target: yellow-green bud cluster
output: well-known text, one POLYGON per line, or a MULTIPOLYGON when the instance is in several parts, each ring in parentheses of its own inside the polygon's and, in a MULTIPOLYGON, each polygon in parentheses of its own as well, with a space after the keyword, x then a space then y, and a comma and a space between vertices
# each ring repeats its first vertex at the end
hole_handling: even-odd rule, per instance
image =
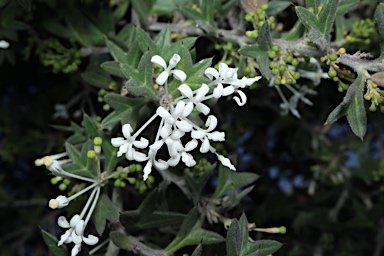
POLYGON ((244 18, 247 21, 252 23, 254 28, 254 30, 246 31, 246 36, 254 39, 258 38, 258 32, 264 24, 267 21, 272 30, 276 28, 276 24, 275 19, 273 16, 267 18, 267 20, 266 21, 266 11, 268 8, 268 4, 262 4, 260 8, 257 9, 246 14, 244 18))
POLYGON ((192 177, 204 175, 203 174, 210 170, 211 167, 212 169, 212 164, 206 159, 204 158, 197 161, 196 165, 191 168, 186 168, 185 171, 186 174, 192 177))
POLYGON ((121 188, 125 187, 128 183, 141 193, 143 193, 148 189, 152 188, 155 180, 153 176, 149 175, 146 181, 143 181, 142 177, 143 175, 143 166, 140 164, 132 164, 127 167, 123 168, 122 166, 117 167, 116 171, 112 173, 112 175, 115 179, 114 185, 117 187, 121 187, 121 188))
POLYGON ((384 112, 384 104, 383 106, 384 100, 384 91, 378 88, 376 84, 371 81, 367 81, 367 91, 363 98, 366 100, 371 101, 371 104, 369 108, 369 111, 374 112, 379 108, 381 112, 384 112))
POLYGON ((69 184, 70 184, 70 180, 65 178, 59 177, 54 177, 50 179, 51 183, 51 184, 56 185, 58 185, 58 188, 62 191, 66 190, 69 184))
POLYGON ((100 154, 101 152, 101 146, 103 141, 101 137, 95 137, 93 141, 94 143, 94 150, 96 154, 100 154))
POLYGON ((275 45, 274 44, 268 54, 271 61, 269 66, 271 70, 271 73, 275 76, 273 83, 276 85, 293 84, 291 85, 296 84, 297 81, 300 77, 300 73, 292 70, 288 68, 287 64, 290 64, 296 66, 300 63, 299 62, 297 58, 291 54, 283 56, 280 54, 280 50, 279 46, 275 45), (277 56, 278 58, 276 61, 274 60, 277 56))
POLYGON ((70 73, 78 70, 78 67, 81 63, 81 56, 77 49, 73 46, 71 48, 67 48, 62 45, 58 39, 54 38, 52 38, 39 42, 36 51, 37 55, 39 55, 41 63, 45 66, 52 66, 52 72, 55 73, 61 72, 66 73, 70 73))
POLYGON ((351 31, 345 38, 348 44, 348 48, 351 49, 357 49, 365 51, 367 50, 371 50, 371 46, 376 44, 378 41, 377 32, 376 34, 374 23, 371 19, 368 18, 363 20, 358 20, 353 23, 351 31))

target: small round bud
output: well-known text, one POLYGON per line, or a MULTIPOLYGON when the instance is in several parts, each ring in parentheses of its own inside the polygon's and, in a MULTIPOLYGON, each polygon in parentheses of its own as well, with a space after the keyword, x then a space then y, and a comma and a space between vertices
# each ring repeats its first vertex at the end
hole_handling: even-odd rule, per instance
POLYGON ((141 172, 143 170, 143 166, 140 164, 136 164, 136 170, 137 172, 141 172))
POLYGON ((266 11, 268 8, 268 4, 265 3, 261 5, 261 9, 264 11, 266 11))
POLYGON ((120 187, 122 188, 126 187, 126 183, 123 181, 120 182, 120 187))
POLYGON ((64 178, 63 183, 68 186, 69 185, 71 181, 69 179, 65 179, 64 178))
POLYGON ((260 9, 256 9, 256 14, 259 15, 265 12, 263 10, 259 8, 260 9))
POLYGON ((277 53, 278 51, 279 53, 280 47, 277 45, 273 45, 271 49, 273 51, 277 53))
POLYGON ((298 72, 294 72, 293 74, 293 78, 297 80, 301 77, 300 73, 298 72))
POLYGON ((52 177, 50 181, 52 185, 55 185, 61 180, 63 179, 60 177, 53 177, 53 179, 52 177))
POLYGON ((297 58, 293 58, 291 62, 291 63, 293 66, 297 66, 299 64, 299 60, 297 58))
POLYGON ((87 157, 90 159, 94 159, 96 156, 96 152, 93 150, 89 150, 87 153, 87 157))
POLYGON ((293 61, 293 58, 290 54, 288 57, 287 55, 284 59, 285 62, 290 63, 293 61))
POLYGON ((109 111, 110 109, 110 108, 109 104, 105 104, 104 106, 103 104, 103 110, 105 111, 109 111))
POLYGON ((268 53, 268 57, 271 59, 275 58, 276 57, 276 53, 273 51, 269 51, 268 53))
POLYGON ((128 168, 129 172, 135 172, 136 170, 136 165, 135 164, 131 164, 128 168))
POLYGON ((67 186, 66 184, 62 183, 61 183, 58 188, 60 188, 58 189, 62 191, 66 190, 67 186))
POLYGON ((279 70, 277 68, 273 68, 275 69, 271 69, 273 70, 271 71, 273 75, 275 75, 279 74, 279 70))
POLYGON ((287 84, 287 82, 285 78, 282 78, 281 81, 282 86, 283 85, 287 84))
POLYGON ((328 59, 333 62, 337 60, 338 56, 336 54, 332 53, 333 54, 328 55, 328 59))
POLYGON ((260 20, 257 24, 257 26, 260 30, 264 24, 264 23, 263 19, 261 22, 260 20))
POLYGON ((118 166, 116 169, 117 172, 119 172, 123 170, 123 167, 122 166, 118 166))
POLYGON ((280 72, 285 72, 286 70, 286 66, 284 65, 280 65, 278 69, 280 72))
POLYGON ((128 175, 127 173, 121 173, 120 176, 120 178, 125 179, 129 176, 128 175))
POLYGON ((116 179, 114 183, 115 188, 116 187, 120 187, 121 181, 118 179, 116 179))
POLYGON ((365 94, 364 97, 365 100, 371 100, 372 98, 370 94, 365 94))
POLYGON ((278 65, 276 62, 272 61, 271 61, 269 65, 270 68, 273 69, 277 67, 278 65))
POLYGON ((378 109, 377 108, 376 105, 372 102, 371 106, 369 107, 369 111, 374 112, 378 109))
POLYGON ((59 204, 58 200, 54 199, 52 199, 48 202, 50 203, 48 204, 51 209, 57 209, 59 205, 59 204))
POLYGON ((100 146, 102 145, 102 138, 100 137, 95 137, 93 141, 95 145, 100 146))
POLYGON ((277 78, 275 78, 273 82, 275 86, 276 85, 280 85, 281 84, 281 80, 278 76, 277 78))
POLYGON ((35 165, 38 166, 42 166, 44 163, 43 159, 36 159, 34 162, 35 165))
POLYGON ((281 234, 285 234, 286 232, 286 227, 285 226, 281 226, 279 229, 279 231, 281 234))
POLYGON ((338 82, 339 81, 339 77, 335 76, 337 77, 333 77, 332 79, 334 82, 338 82))
POLYGON ((332 68, 328 71, 328 75, 331 79, 332 78, 337 76, 337 72, 332 68))
POLYGON ((128 177, 128 182, 131 184, 135 184, 136 182, 136 178, 132 177, 130 177, 129 179, 128 177))

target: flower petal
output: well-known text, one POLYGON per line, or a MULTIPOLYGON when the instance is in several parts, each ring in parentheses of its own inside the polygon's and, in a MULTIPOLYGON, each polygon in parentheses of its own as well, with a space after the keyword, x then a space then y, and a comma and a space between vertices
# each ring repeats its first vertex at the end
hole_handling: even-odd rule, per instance
POLYGON ((228 71, 228 65, 224 63, 219 63, 219 76, 222 78, 226 78, 226 74, 228 71))
POLYGON ((169 72, 166 70, 162 72, 161 72, 159 76, 157 77, 156 82, 158 85, 162 85, 165 84, 165 83, 167 80, 169 76, 169 72))
POLYGON ((73 231, 71 235, 72 241, 76 244, 80 244, 81 246, 82 238, 80 235, 78 235, 74 232, 73 231))
POLYGON ((71 227, 68 221, 67 220, 64 216, 60 216, 58 219, 57 223, 59 227, 60 226, 62 228, 69 228, 71 227))
POLYGON ((70 221, 70 225, 73 229, 81 219, 80 215, 77 214, 73 216, 70 221))
POLYGON ((173 69, 181 59, 180 55, 176 54, 175 53, 169 62, 169 66, 168 67, 169 69, 173 69))
POLYGON ((220 82, 216 87, 213 92, 213 97, 215 98, 219 98, 223 95, 224 89, 222 84, 220 82))
POLYGON ((143 170, 143 180, 145 181, 148 177, 152 170, 152 162, 150 161, 149 160, 143 170))
POLYGON ((198 144, 197 140, 196 139, 192 139, 192 140, 188 142, 185 146, 185 151, 187 151, 187 152, 192 150, 196 148, 198 144))
POLYGON ((186 84, 181 84, 178 88, 179 91, 185 96, 189 98, 192 98, 193 97, 193 93, 191 88, 186 84))
POLYGON ((177 165, 179 163, 181 156, 182 155, 178 154, 174 157, 171 158, 166 162, 170 165, 168 166, 172 166, 172 167, 177 165))
POLYGON ((166 170, 169 166, 167 162, 161 159, 157 160, 159 161, 154 161, 154 164, 155 168, 161 171, 162 170, 166 170))
POLYGON ((213 132, 209 134, 208 133, 208 137, 210 140, 217 141, 225 141, 225 134, 224 132, 220 132, 216 131, 214 132, 213 132))
POLYGON ((94 245, 98 243, 99 239, 99 238, 93 235, 88 235, 87 239, 86 237, 83 237, 84 244, 85 243, 89 245, 94 245))
POLYGON ((215 129, 216 128, 218 121, 217 123, 217 118, 215 116, 212 115, 208 116, 206 123, 205 124, 205 126, 209 127, 208 128, 207 131, 209 132, 215 129))
POLYGON ((201 139, 205 137, 206 136, 206 132, 202 130, 195 130, 191 132, 191 137, 197 139, 201 139))
POLYGON ((186 80, 187 76, 182 70, 176 69, 177 70, 172 70, 171 73, 173 74, 174 78, 182 82, 184 82, 186 80))
POLYGON ((134 160, 139 161, 137 162, 142 162, 148 160, 148 159, 147 155, 141 152, 138 152, 134 150, 133 152, 133 156, 134 160))
POLYGON ((77 244, 75 244, 75 245, 71 251, 71 256, 76 256, 81 250, 81 243, 77 244))
POLYGON ((208 85, 203 83, 199 89, 197 90, 196 91, 195 100, 199 102, 202 101, 205 96, 209 91, 209 89, 208 85))
POLYGON ((207 137, 205 137, 202 144, 200 148, 200 152, 203 153, 207 153, 209 151, 210 147, 210 143, 207 137))
POLYGON ((216 153, 217 157, 218 155, 218 160, 225 166, 234 171, 237 169, 232 165, 232 164, 229 159, 221 155, 216 153))
POLYGON ((149 142, 148 140, 142 137, 139 141, 134 141, 133 144, 135 147, 142 149, 146 148, 148 146, 149 142))
POLYGON ((210 110, 210 108, 204 104, 202 103, 197 103, 196 105, 196 109, 205 115, 209 114, 210 110))
POLYGON ((247 98, 245 94, 241 91, 239 90, 236 92, 240 95, 241 99, 239 97, 235 96, 234 99, 237 103, 239 106, 243 106, 246 102, 247 98))
POLYGON ((211 80, 213 80, 213 78, 217 79, 219 76, 219 72, 215 69, 211 67, 207 68, 205 71, 205 75, 211 80))
POLYGON ((111 140, 111 144, 115 147, 119 147, 125 143, 127 142, 124 138, 120 137, 116 137, 118 138, 112 138, 111 140))
POLYGON ((124 124, 122 128, 122 130, 123 134, 126 139, 130 139, 131 135, 131 134, 133 131, 133 130, 130 124, 124 124))
POLYGON ((188 153, 184 152, 182 152, 182 160, 185 164, 185 165, 189 167, 194 167, 192 166, 196 165, 196 161, 194 160, 192 155, 188 153))
POLYGON ((84 232, 85 224, 84 220, 80 220, 76 225, 75 230, 76 234, 80 236, 82 236, 83 232, 84 232))
POLYGON ((170 117, 171 117, 171 115, 164 107, 160 106, 159 106, 156 111, 156 112, 161 118, 166 119, 170 117))
POLYGON ((165 60, 161 57, 162 56, 156 55, 151 58, 151 62, 158 66, 163 67, 165 70, 167 67, 165 60))
POLYGON ((181 120, 176 122, 176 126, 182 131, 185 132, 189 132, 191 131, 193 127, 188 121, 184 120, 181 120))
POLYGON ((193 104, 190 100, 186 105, 183 111, 182 116, 187 117, 193 110, 193 104))
POLYGON ((186 104, 185 103, 184 101, 179 101, 176 105, 174 112, 174 116, 178 117, 179 116, 181 115, 184 109, 186 104))
POLYGON ((1 40, 0 43, 0 48, 5 49, 7 49, 10 45, 7 41, 3 40, 1 40))

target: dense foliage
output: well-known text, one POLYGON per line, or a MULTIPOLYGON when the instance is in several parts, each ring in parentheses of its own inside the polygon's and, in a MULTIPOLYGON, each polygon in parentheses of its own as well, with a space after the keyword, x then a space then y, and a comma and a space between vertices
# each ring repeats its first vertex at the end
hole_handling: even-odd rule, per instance
POLYGON ((384 13, 384 4, 371 0, 298 0, 294 1, 232 0, 112 0, 108 1, 0 0, 0 60, 2 81, 0 103, 1 210, 0 251, 1 255, 240 255, 382 255, 384 247, 384 177, 382 117, 384 110, 384 13))

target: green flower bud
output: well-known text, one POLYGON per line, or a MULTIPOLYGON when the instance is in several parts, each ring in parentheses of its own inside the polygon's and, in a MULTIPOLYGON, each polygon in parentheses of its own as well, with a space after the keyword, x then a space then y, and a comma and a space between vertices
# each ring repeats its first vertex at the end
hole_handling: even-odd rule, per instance
POLYGON ((336 54, 332 53, 333 54, 328 55, 328 59, 333 62, 337 60, 338 56, 336 54))
POLYGON ((135 172, 136 170, 136 165, 135 164, 131 164, 128 168, 129 172, 135 172))
POLYGON ((332 78, 337 76, 337 72, 332 68, 328 71, 328 75, 331 79, 332 78))
POLYGON ((268 4, 265 3, 261 5, 261 9, 264 11, 266 11, 268 8, 268 4))
POLYGON ((291 63, 293 60, 293 58, 290 54, 288 57, 287 55, 284 59, 285 62, 287 63, 291 63))
POLYGON ((377 108, 375 104, 375 103, 372 102, 371 106, 369 107, 369 111, 374 112, 378 109, 377 108))
POLYGON ((273 51, 277 53, 279 52, 280 48, 278 45, 273 45, 271 49, 273 51))
POLYGON ((275 86, 276 85, 280 85, 281 83, 281 79, 278 77, 276 77, 273 82, 275 86))
POLYGON ((53 179, 52 177, 50 181, 52 185, 56 185, 58 182, 62 180, 62 177, 53 177, 53 179))
POLYGON ((60 188, 58 189, 62 191, 66 190, 67 186, 66 184, 62 183, 61 183, 58 188, 60 188))
POLYGON ((301 75, 300 74, 299 72, 294 72, 293 74, 293 78, 297 80, 299 79, 301 75))
POLYGON ((103 110, 105 111, 109 111, 110 109, 110 108, 109 104, 105 104, 104 106, 103 104, 103 110))
POLYGON ((122 188, 126 187, 126 183, 124 181, 120 181, 120 187, 122 188))
POLYGON ((90 159, 94 159, 96 156, 96 152, 93 150, 89 150, 87 153, 87 157, 90 159))
POLYGON ((263 10, 259 8, 260 9, 256 9, 256 14, 259 15, 265 12, 263 10))
POLYGON ((137 172, 141 172, 143 170, 143 166, 140 164, 136 164, 136 170, 137 172))
POLYGON ((121 179, 126 179, 128 176, 128 174, 126 173, 121 173, 120 176, 121 179))
POLYGON ((273 68, 275 69, 271 69, 273 70, 271 71, 273 75, 275 75, 279 74, 279 70, 277 68, 273 68))
POLYGON ((123 167, 122 166, 118 166, 116 169, 117 172, 119 172, 123 170, 123 167))
POLYGON ((69 179, 65 179, 64 178, 63 183, 68 186, 71 182, 69 179))
POLYGON ((94 140, 94 145, 99 146, 103 145, 102 144, 102 138, 100 137, 95 137, 94 140))
POLYGON ((273 51, 269 51, 268 53, 268 57, 271 59, 275 58, 276 57, 276 53, 273 51))
POLYGON ((278 69, 281 73, 286 71, 287 67, 284 65, 280 65, 278 69))
POLYGON ((269 65, 270 68, 273 69, 277 67, 278 65, 276 62, 272 61, 271 61, 269 65))
POLYGON ((116 187, 120 187, 121 183, 122 182, 118 179, 116 179, 114 183, 115 188, 116 187))
POLYGON ((293 66, 297 66, 299 64, 299 60, 297 58, 293 58, 291 62, 291 63, 293 66))
POLYGON ((127 179, 130 184, 135 184, 137 180, 135 179, 137 178, 131 177, 127 179))

